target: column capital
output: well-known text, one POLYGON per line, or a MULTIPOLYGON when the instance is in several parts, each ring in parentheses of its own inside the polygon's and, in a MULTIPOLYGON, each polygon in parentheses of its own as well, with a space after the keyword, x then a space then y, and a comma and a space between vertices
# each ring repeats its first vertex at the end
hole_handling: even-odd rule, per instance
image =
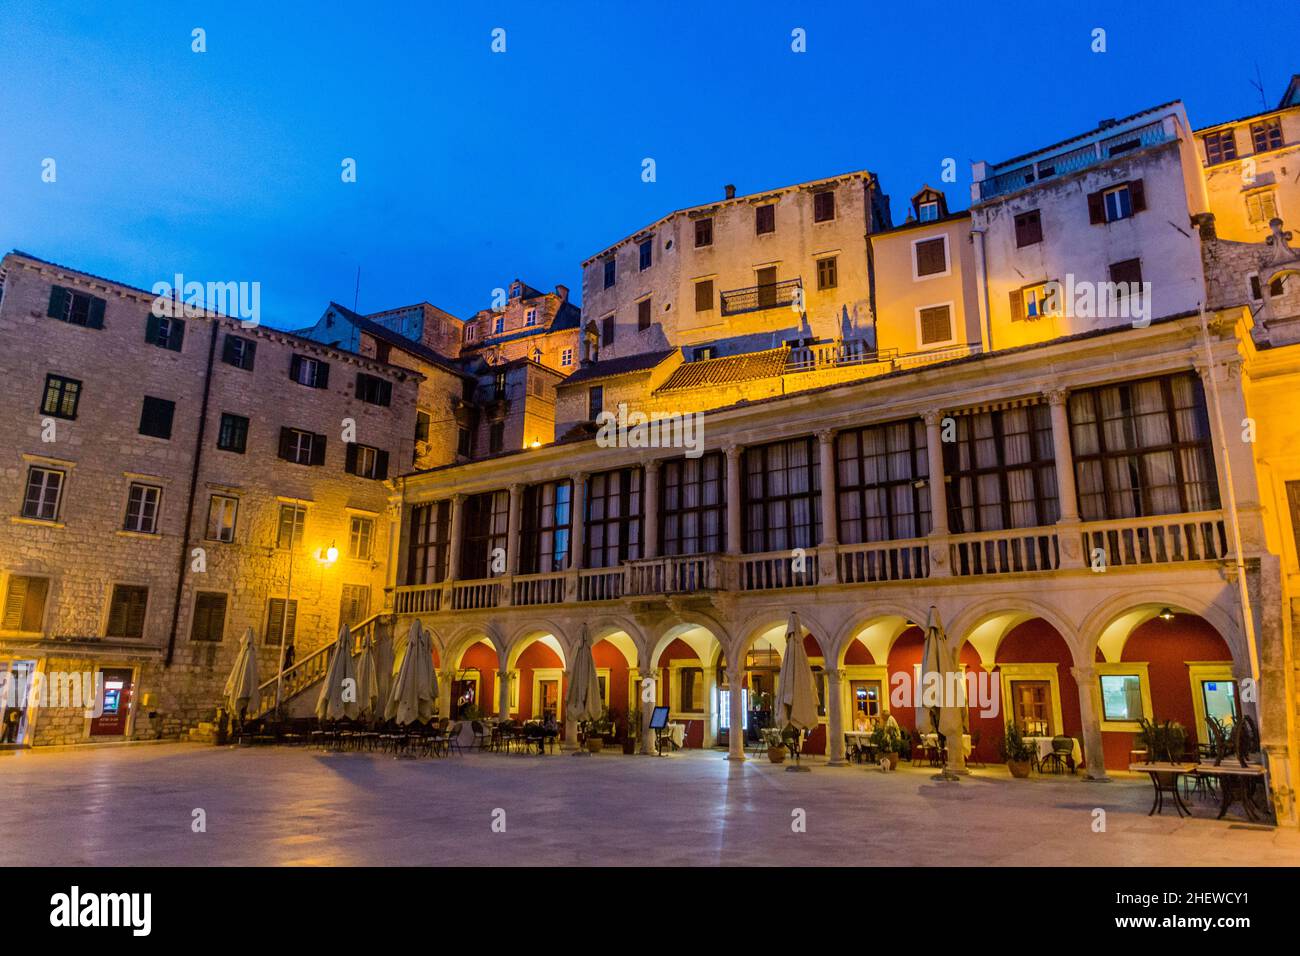
POLYGON ((824 667, 823 671, 829 682, 839 682, 844 676, 844 670, 836 667, 824 667))
POLYGON ((828 444, 832 443, 836 434, 836 430, 829 428, 825 428, 817 431, 816 436, 821 444, 828 444))
POLYGON ((727 444, 724 449, 728 462, 735 462, 739 460, 743 449, 740 444, 733 442, 727 444))
POLYGON ((1044 393, 1049 405, 1055 407, 1064 406, 1068 400, 1069 393, 1068 389, 1062 388, 1054 388, 1048 390, 1044 393))
POLYGON ((1095 666, 1071 666, 1070 671, 1077 683, 1082 684, 1089 684, 1095 680, 1098 673, 1095 666))
POLYGON ((463 503, 467 496, 464 492, 456 492, 449 496, 449 500, 455 505, 458 506, 463 503))
POLYGON ((509 485, 509 491, 512 496, 517 495, 523 490, 525 486, 523 482, 514 482, 509 485))
POLYGON ((927 427, 934 427, 939 425, 946 416, 946 411, 942 409, 932 409, 923 413, 923 419, 927 427))
POLYGON ((662 459, 655 457, 648 457, 641 460, 641 465, 647 474, 658 472, 662 463, 662 459))

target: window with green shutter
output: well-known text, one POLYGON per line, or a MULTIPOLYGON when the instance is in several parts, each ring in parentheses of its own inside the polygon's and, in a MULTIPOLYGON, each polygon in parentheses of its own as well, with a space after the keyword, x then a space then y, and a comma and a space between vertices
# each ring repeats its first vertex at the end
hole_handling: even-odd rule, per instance
POLYGON ((227 602, 227 597, 223 592, 196 592, 194 608, 194 616, 191 633, 191 639, 197 641, 209 641, 218 642, 223 639, 227 602))
POLYGON ((133 639, 143 637, 148 594, 147 587, 124 585, 114 585, 111 600, 106 636, 133 639))
POLYGON ((38 633, 42 630, 46 600, 50 580, 46 578, 10 574, 0 625, 0 630, 38 633))
POLYGON ((95 329, 103 329, 106 302, 104 299, 84 293, 58 286, 52 286, 47 312, 48 316, 67 323, 95 329))
POLYGON ((161 348, 177 351, 182 351, 184 332, 184 321, 176 317, 158 316, 151 312, 147 317, 145 337, 147 342, 161 348))
POLYGON ((268 613, 264 644, 268 646, 279 646, 282 641, 287 644, 292 644, 295 637, 297 600, 270 598, 268 602, 268 613))

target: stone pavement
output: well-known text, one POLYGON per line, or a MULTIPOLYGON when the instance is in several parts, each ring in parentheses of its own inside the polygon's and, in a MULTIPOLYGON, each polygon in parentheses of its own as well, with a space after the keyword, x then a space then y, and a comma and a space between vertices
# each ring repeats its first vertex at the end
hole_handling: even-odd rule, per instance
POLYGON ((816 864, 1136 866, 1153 865, 1300 865, 1300 832, 1215 820, 1210 805, 1194 804, 1196 818, 1148 817, 1150 786, 1145 778, 1124 777, 1103 785, 1065 777, 1013 781, 1001 766, 975 772, 959 785, 942 785, 921 768, 888 774, 858 766, 831 768, 812 760, 812 773, 794 774, 765 761, 727 762, 720 753, 694 751, 663 757, 469 754, 438 760, 280 748, 221 748, 188 744, 0 755, 0 865, 597 865, 816 864), (1093 832, 1094 808, 1106 810, 1106 833, 1093 832), (193 810, 206 814, 206 833, 192 832, 193 810), (497 811, 504 810, 505 832, 493 832, 497 811), (800 817, 806 821, 805 833, 791 830, 800 817))

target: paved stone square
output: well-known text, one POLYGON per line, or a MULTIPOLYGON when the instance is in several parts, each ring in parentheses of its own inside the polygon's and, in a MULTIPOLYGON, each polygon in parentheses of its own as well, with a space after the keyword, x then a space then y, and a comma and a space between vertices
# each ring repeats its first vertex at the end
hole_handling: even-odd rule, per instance
POLYGON ((904 768, 892 775, 859 766, 832 768, 813 760, 811 773, 795 774, 761 760, 731 763, 715 752, 687 752, 665 757, 467 754, 446 759, 399 759, 379 754, 331 753, 295 748, 221 748, 184 743, 0 755, 0 865, 695 865, 1159 865, 1300 865, 1300 833, 1215 820, 1209 804, 1193 804, 1196 818, 1148 817, 1150 784, 1127 775, 1105 785, 1065 777, 1013 781, 1001 766, 977 771, 957 786, 935 783, 929 770, 904 768), (1091 830, 1096 807, 1106 809, 1106 833, 1091 830), (206 833, 191 831, 194 809, 206 811, 206 833), (792 832, 795 810, 806 813, 806 832, 792 832), (505 810, 505 832, 492 832, 493 813, 505 810))

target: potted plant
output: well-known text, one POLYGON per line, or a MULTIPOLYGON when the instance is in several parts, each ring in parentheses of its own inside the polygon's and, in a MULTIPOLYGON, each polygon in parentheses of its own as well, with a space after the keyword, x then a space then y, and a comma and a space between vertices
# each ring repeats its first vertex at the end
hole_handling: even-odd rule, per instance
POLYGON ((640 708, 629 710, 627 717, 626 730, 622 744, 622 750, 625 755, 632 755, 636 753, 639 740, 643 717, 640 708))
POLYGON ((760 730, 761 738, 766 746, 769 759, 773 764, 783 764, 786 754, 786 749, 781 732, 778 728, 769 727, 760 730))
POLYGON ((1005 736, 1000 740, 999 751, 1013 777, 1023 779, 1029 777, 1033 760, 1037 752, 1034 745, 1025 740, 1018 728, 1008 724, 1005 736))
POLYGON ((903 737, 898 727, 882 725, 875 727, 870 736, 870 742, 882 759, 888 760, 889 770, 895 770, 899 764, 903 742, 903 737))
POLYGON ((608 732, 610 724, 608 711, 602 711, 599 715, 586 722, 584 728, 585 741, 587 750, 594 754, 602 751, 604 742, 604 735, 608 732))

